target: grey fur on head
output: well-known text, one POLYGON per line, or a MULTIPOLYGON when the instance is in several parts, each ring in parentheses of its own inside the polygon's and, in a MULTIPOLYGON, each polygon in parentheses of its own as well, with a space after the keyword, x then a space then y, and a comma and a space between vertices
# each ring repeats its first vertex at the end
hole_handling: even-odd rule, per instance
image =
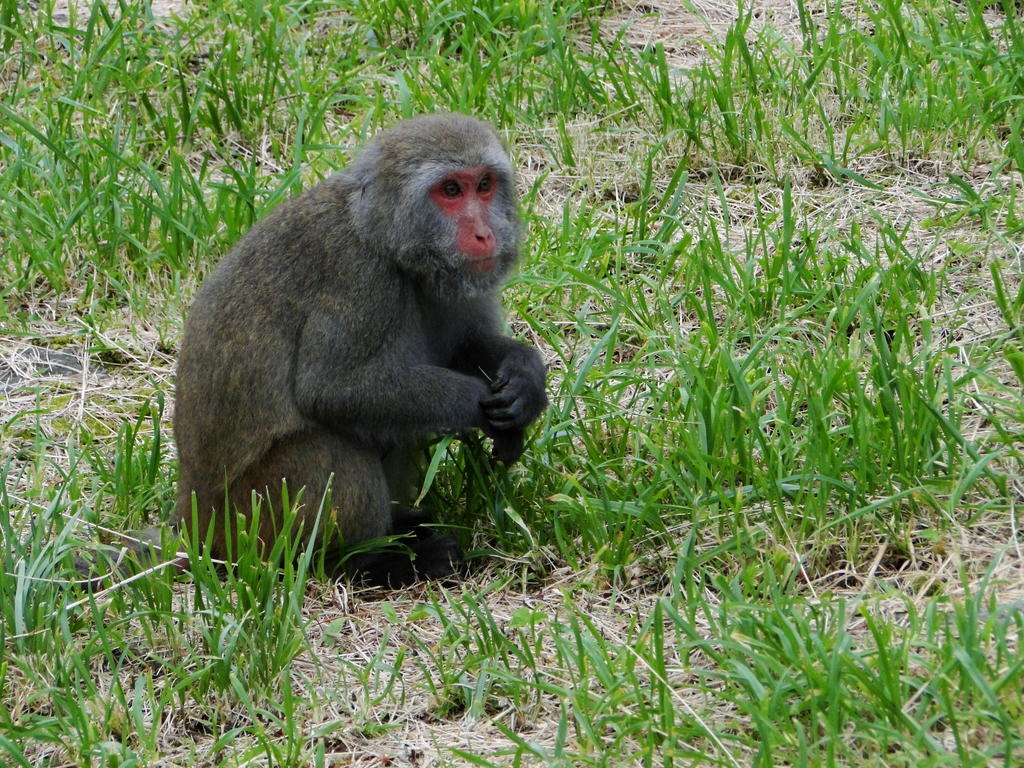
POLYGON ((364 245, 395 260, 400 269, 416 275, 440 295, 476 295, 489 292, 505 278, 519 257, 520 228, 517 215, 514 171, 503 143, 490 125, 473 117, 453 113, 426 115, 401 122, 374 137, 363 152, 343 173, 355 181, 357 199, 353 203, 359 231, 378 233, 380 241, 364 245), (437 244, 455 242, 455 222, 424 204, 430 188, 448 173, 477 166, 492 169, 497 183, 491 221, 498 245, 497 265, 485 274, 471 274, 466 271, 463 256, 453 249, 440 249, 437 244))

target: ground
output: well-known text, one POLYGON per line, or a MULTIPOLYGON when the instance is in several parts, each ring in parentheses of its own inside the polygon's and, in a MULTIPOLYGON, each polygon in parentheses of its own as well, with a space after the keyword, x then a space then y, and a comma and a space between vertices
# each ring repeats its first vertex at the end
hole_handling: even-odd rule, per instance
POLYGON ((234 2, 136 4, 42 3, 25 12, 0 2, 0 286, 0 447, 3 455, 0 752, 11 765, 1014 765, 1022 763, 1024 566, 1019 518, 1024 440, 1024 207, 1022 203, 1024 31, 1012 4, 904 3, 560 3, 234 2), (528 231, 525 260, 504 294, 512 331, 545 354, 552 402, 520 463, 508 471, 487 462, 485 442, 440 442, 424 501, 458 537, 472 564, 466 579, 385 593, 326 578, 306 559, 269 569, 244 552, 227 575, 195 553, 188 575, 165 566, 91 596, 79 583, 69 555, 165 518, 175 491, 173 373, 183 318, 204 275, 256 218, 348 161, 367 137, 402 116, 439 109, 473 112, 498 126, 516 162, 528 231))

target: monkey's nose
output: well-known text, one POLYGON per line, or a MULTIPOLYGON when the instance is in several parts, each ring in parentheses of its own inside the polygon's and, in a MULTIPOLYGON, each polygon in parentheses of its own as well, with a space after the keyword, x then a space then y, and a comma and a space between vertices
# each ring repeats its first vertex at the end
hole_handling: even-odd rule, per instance
POLYGON ((470 254, 475 257, 485 257, 492 256, 496 249, 496 239, 493 231, 490 227, 484 226, 480 226, 473 229, 470 251, 470 254))

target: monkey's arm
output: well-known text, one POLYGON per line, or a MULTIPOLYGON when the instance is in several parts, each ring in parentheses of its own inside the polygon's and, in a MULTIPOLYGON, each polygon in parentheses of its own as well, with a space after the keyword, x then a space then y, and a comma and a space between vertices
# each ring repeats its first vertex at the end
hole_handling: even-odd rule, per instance
POLYGON ((531 347, 494 331, 478 332, 461 345, 454 362, 455 367, 473 375, 482 376, 489 382, 490 392, 481 402, 490 430, 485 430, 494 440, 494 457, 506 464, 510 464, 517 460, 524 450, 523 431, 542 411, 547 404, 545 389, 545 368, 539 353, 531 347))
POLYGON ((491 393, 482 402, 489 423, 498 430, 523 429, 536 419, 546 406, 545 379, 546 373, 542 358, 534 348, 497 332, 476 333, 459 348, 454 364, 455 369, 471 374, 481 375, 489 382, 491 393))
POLYGON ((374 350, 360 349, 372 335, 347 334, 326 319, 311 317, 304 327, 295 365, 294 396, 300 413, 339 432, 348 432, 366 440, 388 442, 433 434, 458 432, 471 428, 489 429, 490 425, 483 408, 483 400, 491 394, 485 381, 458 371, 418 362, 397 340, 387 339, 374 350))

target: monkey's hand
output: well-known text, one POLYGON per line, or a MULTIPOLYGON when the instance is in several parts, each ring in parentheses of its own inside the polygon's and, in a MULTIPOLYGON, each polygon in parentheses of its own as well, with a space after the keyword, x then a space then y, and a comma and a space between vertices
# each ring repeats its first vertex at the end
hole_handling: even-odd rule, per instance
POLYGON ((507 466, 514 463, 522 454, 524 450, 524 434, 522 430, 512 429, 492 432, 493 444, 493 457, 507 466))
POLYGON ((481 405, 490 425, 497 431, 521 431, 539 416, 547 404, 542 368, 539 376, 528 367, 523 365, 517 359, 506 359, 499 368, 495 377, 491 383, 491 395, 482 399, 481 405))

